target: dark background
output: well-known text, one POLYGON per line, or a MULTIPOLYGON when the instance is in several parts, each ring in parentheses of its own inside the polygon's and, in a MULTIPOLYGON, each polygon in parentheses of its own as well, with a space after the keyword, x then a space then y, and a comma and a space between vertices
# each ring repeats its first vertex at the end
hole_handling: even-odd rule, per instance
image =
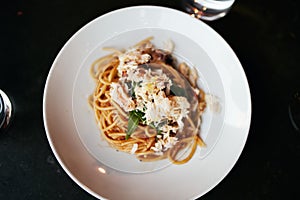
MULTIPOLYGON (((116 9, 134 5, 156 5, 165 6, 182 10, 181 0, 153 0, 149 1, 141 0, 115 0, 111 1, 89 0, 76 1, 72 0, 1 0, 0 7, 0 88, 6 92, 13 102, 14 108, 14 117, 11 125, 7 131, 0 135, 0 199, 85 199, 90 200, 95 199, 72 181, 59 165, 52 152, 46 137, 42 116, 42 109, 43 91, 48 72, 58 52, 71 36, 88 22, 103 14, 116 9)), ((280 199, 300 199, 299 179, 300 175, 300 132, 295 130, 290 121, 288 113, 288 106, 294 93, 300 90, 300 71, 299 14, 300 2, 296 0, 275 1, 267 0, 236 0, 231 12, 222 19, 212 22, 205 22, 217 31, 228 43, 236 53, 242 64, 249 82, 252 101, 252 120, 248 140, 240 158, 232 170, 219 185, 201 198, 205 200, 226 199, 236 200, 241 199, 253 200, 280 199)))

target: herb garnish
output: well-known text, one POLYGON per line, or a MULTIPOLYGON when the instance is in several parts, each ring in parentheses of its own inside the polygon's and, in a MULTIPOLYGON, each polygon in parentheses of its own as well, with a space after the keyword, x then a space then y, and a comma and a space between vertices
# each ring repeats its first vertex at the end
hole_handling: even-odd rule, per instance
POLYGON ((141 112, 143 111, 137 110, 132 110, 134 111, 129 111, 129 113, 128 126, 126 135, 125 139, 127 140, 136 129, 141 121, 143 124, 145 120, 144 117, 145 113, 141 112))

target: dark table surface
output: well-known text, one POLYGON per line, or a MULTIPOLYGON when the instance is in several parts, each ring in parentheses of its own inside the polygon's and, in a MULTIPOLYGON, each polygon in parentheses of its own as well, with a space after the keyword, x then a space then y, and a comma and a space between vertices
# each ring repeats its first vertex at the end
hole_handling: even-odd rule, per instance
MULTIPOLYGON (((80 1, 68 0, 53 0, 49 1, 41 0, 3 0, 0 5, 0 57, 1 61, 0 72, 0 88, 11 98, 14 108, 14 117, 11 125, 7 131, 0 135, 0 199, 95 199, 72 181, 59 165, 51 150, 46 137, 42 116, 42 109, 43 91, 48 72, 57 54, 67 40, 79 29, 90 21, 103 14, 116 9, 134 5, 159 5, 182 10, 180 0, 175 1, 169 0, 115 0, 111 1, 89 0, 80 1)), ((300 199, 299 183, 300 175, 300 132, 296 131, 289 118, 288 107, 291 98, 295 92, 300 90, 300 71, 299 12, 300 2, 296 0, 277 1, 273 0, 236 0, 231 12, 222 19, 211 22, 205 22, 217 31, 228 43, 232 47, 242 64, 249 82, 252 101, 252 117, 250 130, 247 142, 239 160, 231 171, 220 184, 201 198, 206 200, 217 199, 300 199)))

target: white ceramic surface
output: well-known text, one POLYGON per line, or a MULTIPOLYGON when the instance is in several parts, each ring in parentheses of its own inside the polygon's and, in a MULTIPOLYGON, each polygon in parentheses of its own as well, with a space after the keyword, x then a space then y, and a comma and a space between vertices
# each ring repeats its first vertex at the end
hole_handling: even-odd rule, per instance
POLYGON ((205 24, 182 12, 167 8, 150 6, 139 6, 126 8, 109 13, 94 20, 78 31, 65 45, 56 58, 51 68, 46 84, 44 94, 44 122, 47 135, 50 145, 56 157, 68 175, 85 190, 97 198, 106 199, 192 199, 201 196, 218 184, 228 173, 236 162, 241 153, 246 141, 250 124, 251 114, 251 102, 248 84, 242 66, 234 53, 227 43, 213 30, 205 24), (102 51, 102 47, 126 48, 149 36, 154 36, 154 43, 161 48, 166 40, 171 39, 175 44, 174 54, 179 60, 183 60, 196 68, 200 77, 198 83, 205 91, 218 97, 221 107, 221 112, 215 113, 208 110, 204 113, 201 135, 207 144, 207 148, 198 150, 190 162, 182 166, 172 165, 165 161, 154 163, 140 163, 133 156, 117 152, 109 147, 106 142, 101 140, 92 112, 87 103, 87 96, 92 93, 95 85, 89 75, 90 63, 108 52, 102 51))

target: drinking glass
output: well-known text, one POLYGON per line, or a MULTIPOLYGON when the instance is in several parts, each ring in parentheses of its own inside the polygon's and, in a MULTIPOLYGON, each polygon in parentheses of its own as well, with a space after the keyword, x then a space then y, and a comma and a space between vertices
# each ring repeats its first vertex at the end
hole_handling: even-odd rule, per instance
POLYGON ((288 112, 290 119, 290 120, 292 124, 295 129, 295 130, 300 131, 300 90, 299 92, 295 92, 292 97, 289 104, 288 108, 288 112))
POLYGON ((8 97, 0 88, 0 133, 4 131, 8 126, 10 122, 12 114, 12 105, 9 98, 8 97))
POLYGON ((235 0, 183 0, 183 5, 185 10, 191 15, 196 18, 205 20, 210 21, 212 21, 220 18, 225 16, 230 9, 233 4, 235 0))

